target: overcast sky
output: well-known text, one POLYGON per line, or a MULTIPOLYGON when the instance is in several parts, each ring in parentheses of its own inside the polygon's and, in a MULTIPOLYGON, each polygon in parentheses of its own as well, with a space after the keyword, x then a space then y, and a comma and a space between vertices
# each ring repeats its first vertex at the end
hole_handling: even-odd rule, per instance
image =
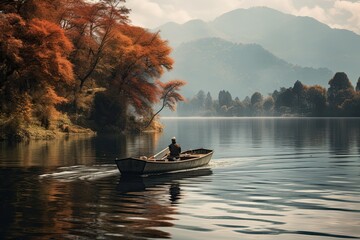
POLYGON ((151 29, 170 21, 179 23, 183 23, 192 19, 201 19, 205 21, 210 21, 224 13, 239 8, 248 8, 258 6, 265 6, 276 9, 282 12, 300 16, 310 16, 334 28, 341 28, 348 29, 360 34, 360 0, 126 0, 126 6, 132 10, 130 17, 132 24, 151 29))

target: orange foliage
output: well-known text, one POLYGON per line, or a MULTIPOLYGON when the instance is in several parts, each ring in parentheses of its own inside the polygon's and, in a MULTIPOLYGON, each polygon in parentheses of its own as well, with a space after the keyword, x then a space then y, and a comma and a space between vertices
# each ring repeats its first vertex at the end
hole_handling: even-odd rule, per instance
POLYGON ((62 22, 67 34, 72 41, 75 47, 75 51, 71 54, 71 59, 74 64, 78 83, 81 89, 85 83, 92 79, 94 74, 100 73, 100 66, 108 46, 108 42, 113 38, 113 28, 118 24, 125 24, 128 20, 127 15, 129 11, 126 7, 120 6, 121 0, 103 0, 96 3, 91 3, 79 0, 67 5, 67 14, 63 16, 62 22))
MULTIPOLYGON (((72 50, 72 44, 66 37, 62 29, 55 24, 44 20, 36 19, 32 19, 27 23, 19 16, 15 14, 4 14, 0 16, 0 26, 4 31, 0 31, 0 71, 1 77, 0 86, 1 100, 6 102, 10 100, 9 106, 5 107, 2 106, 0 110, 8 114, 13 114, 25 105, 29 108, 29 103, 33 104, 33 108, 41 104, 43 108, 55 109, 55 105, 65 100, 57 95, 64 87, 73 84, 73 79, 72 64, 66 59, 72 50), (16 101, 11 102, 11 98, 16 101)), ((25 110, 25 119, 30 119, 29 111, 25 110)), ((51 113, 56 111, 50 110, 51 113)))
MULTIPOLYGON (((51 118, 58 114, 55 105, 69 101, 63 96, 75 93, 72 100, 76 104, 77 97, 81 97, 81 89, 85 84, 106 89, 105 94, 114 102, 120 106, 122 114, 130 107, 140 114, 149 115, 153 112, 152 105, 162 100, 174 111, 176 102, 185 100, 177 91, 186 83, 177 79, 164 84, 158 80, 165 71, 172 69, 173 61, 170 57, 171 50, 166 41, 162 40, 158 33, 154 33, 142 28, 128 25, 128 16, 129 10, 123 6, 124 0, 100 0, 95 2, 82 0, 28 0, 26 1, 10 1, 6 3, 0 3, 0 8, 3 12, 0 17, 0 102, 13 102, 17 106, 26 103, 27 109, 24 114, 29 116, 29 104, 33 105, 33 112, 47 127, 51 118)), ((0 103, 0 111, 6 110, 10 115, 16 109, 0 103)))
POLYGON ((126 25, 117 25, 112 32, 113 36, 106 51, 104 61, 108 64, 106 69, 113 69, 112 71, 108 71, 107 82, 102 83, 106 86, 111 89, 118 98, 127 102, 134 107, 137 112, 142 114, 146 113, 148 114, 152 112, 151 108, 153 104, 160 100, 162 91, 161 87, 156 80, 164 73, 164 70, 171 70, 173 62, 169 55, 171 50, 166 41, 162 40, 157 33, 152 33, 142 28, 126 25))
POLYGON ((43 77, 47 80, 63 81, 67 84, 71 84, 73 80, 72 64, 67 59, 67 57, 72 50, 72 45, 70 41, 65 36, 63 31, 56 25, 52 23, 42 20, 36 19, 32 19, 29 24, 29 28, 28 32, 32 39, 30 42, 31 51, 39 64, 32 67, 38 68, 40 72, 42 71, 43 77))
POLYGON ((171 81, 164 83, 158 81, 158 83, 161 87, 162 89, 162 93, 161 98, 164 102, 164 105, 169 106, 170 110, 175 111, 176 109, 176 103, 180 101, 185 101, 185 99, 182 95, 175 91, 179 91, 181 87, 185 85, 186 83, 185 81, 181 80, 171 80, 171 81))

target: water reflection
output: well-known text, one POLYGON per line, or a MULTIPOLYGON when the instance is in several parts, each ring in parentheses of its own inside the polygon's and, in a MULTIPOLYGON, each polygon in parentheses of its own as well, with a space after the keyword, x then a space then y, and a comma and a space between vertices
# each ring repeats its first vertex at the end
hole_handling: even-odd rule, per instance
POLYGON ((169 119, 163 119, 166 130, 160 141, 159 145, 166 145, 173 134, 177 136, 180 143, 185 149, 199 147, 210 147, 214 149, 214 157, 231 157, 265 155, 273 155, 275 150, 280 152, 278 154, 284 153, 322 151, 337 155, 353 154, 355 149, 357 155, 360 151, 359 149, 360 141, 360 118, 224 118, 192 118, 179 120, 169 119))
POLYGON ((0 142, 0 166, 20 166, 24 167, 41 166, 48 167, 103 164, 112 163, 114 158, 120 158, 137 155, 151 155, 167 146, 171 137, 176 135, 184 150, 202 147, 213 148, 216 154, 226 154, 233 157, 239 156, 239 149, 243 149, 242 155, 251 155, 257 152, 261 148, 263 153, 273 154, 267 151, 283 149, 289 152, 294 151, 303 151, 307 149, 317 149, 328 150, 335 155, 344 155, 353 153, 355 147, 360 153, 360 128, 359 119, 333 118, 325 119, 317 118, 241 118, 219 119, 201 119, 171 120, 163 119, 166 129, 165 133, 148 133, 133 135, 68 136, 52 141, 33 141, 26 143, 9 144, 4 142, 0 142))
POLYGON ((175 195, 170 197, 170 199, 175 198, 177 199, 176 192, 180 192, 180 189, 176 190, 171 188, 179 188, 178 182, 185 179, 193 178, 203 176, 208 176, 212 174, 212 170, 205 167, 205 168, 176 172, 145 176, 129 175, 131 176, 125 175, 121 175, 117 186, 117 190, 121 193, 136 192, 140 192, 148 190, 158 186, 164 185, 169 186, 169 192, 171 196, 172 192, 175 195))
POLYGON ((112 177, 93 182, 76 181, 72 182, 62 182, 55 179, 46 179, 39 182, 34 179, 35 175, 18 170, 2 171, 0 180, 4 181, 4 178, 14 174, 21 175, 24 179, 17 179, 0 188, 1 199, 0 218, 0 239, 5 236, 20 239, 27 238, 31 239, 39 237, 43 239, 93 239, 97 238, 114 239, 136 239, 159 238, 171 238, 170 234, 165 228, 174 226, 177 212, 177 207, 183 197, 181 188, 182 182, 197 182, 199 178, 211 175, 212 171, 208 169, 203 169, 155 176, 126 178, 112 177))
POLYGON ((10 146, 0 142, 0 239, 145 239, 154 238, 191 239, 258 239, 359 239, 360 180, 359 176, 360 162, 360 119, 289 119, 229 119, 163 120, 167 130, 161 135, 147 134, 128 136, 97 136, 89 138, 71 137, 49 142, 40 141, 10 146), (117 157, 137 155, 149 155, 169 144, 169 139, 175 135, 184 149, 206 146, 216 151, 208 169, 129 179, 121 177, 113 161, 117 157))
POLYGON ((0 142, 0 166, 8 167, 13 166, 29 167, 36 166, 51 167, 81 165, 90 165, 108 163, 112 163, 116 156, 120 158, 135 155, 152 155, 158 147, 158 144, 161 133, 146 133, 134 135, 107 135, 89 136, 85 135, 73 136, 67 136, 61 137, 55 140, 47 141, 34 141, 18 143, 12 143, 0 142))
POLYGON ((117 191, 119 194, 119 203, 117 207, 117 211, 127 214, 126 218, 127 222, 126 226, 129 231, 133 233, 132 237, 141 236, 153 237, 158 238, 168 238, 171 236, 166 232, 152 229, 158 227, 172 227, 174 226, 173 222, 177 213, 177 205, 180 204, 182 196, 181 191, 181 182, 190 180, 196 182, 198 177, 210 176, 213 172, 209 169, 204 168, 194 170, 181 172, 147 176, 146 177, 136 176, 121 176, 117 186, 117 191), (150 236, 148 231, 151 231, 152 235, 150 236))

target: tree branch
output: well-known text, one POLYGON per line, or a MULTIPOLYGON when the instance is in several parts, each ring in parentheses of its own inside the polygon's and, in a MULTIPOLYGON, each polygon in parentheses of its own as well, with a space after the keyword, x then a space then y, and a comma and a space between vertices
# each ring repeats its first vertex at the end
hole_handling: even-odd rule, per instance
POLYGON ((155 117, 156 116, 162 111, 167 104, 167 97, 170 92, 176 87, 174 86, 172 86, 166 93, 164 96, 163 100, 163 104, 161 108, 153 115, 147 124, 143 129, 143 130, 147 128, 148 126, 149 128, 149 126, 155 117))

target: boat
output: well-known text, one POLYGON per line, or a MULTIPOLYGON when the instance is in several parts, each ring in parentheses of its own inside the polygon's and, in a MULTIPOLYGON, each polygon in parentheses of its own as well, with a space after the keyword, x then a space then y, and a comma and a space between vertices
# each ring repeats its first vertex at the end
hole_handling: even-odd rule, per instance
POLYGON ((136 175, 153 174, 184 170, 196 168, 204 166, 208 164, 213 154, 213 150, 206 149, 202 148, 192 150, 188 150, 181 153, 179 158, 175 160, 169 160, 168 158, 169 152, 168 147, 157 154, 153 156, 149 157, 144 156, 138 157, 133 157, 121 159, 116 159, 115 162, 118 168, 122 175, 136 175))

